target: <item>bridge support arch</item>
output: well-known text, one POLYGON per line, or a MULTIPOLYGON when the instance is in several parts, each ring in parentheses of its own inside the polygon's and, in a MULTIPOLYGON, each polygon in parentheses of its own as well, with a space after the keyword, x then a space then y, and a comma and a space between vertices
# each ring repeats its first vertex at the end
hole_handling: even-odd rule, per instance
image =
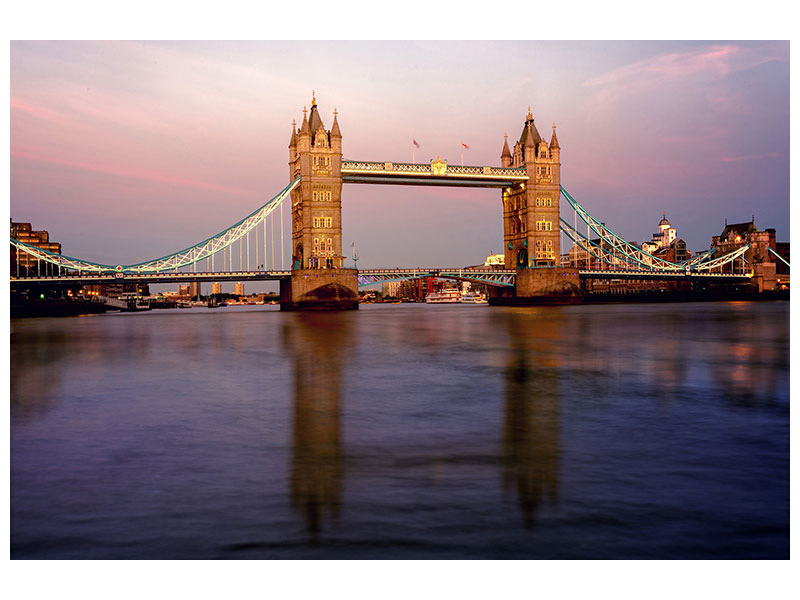
POLYGON ((358 309, 358 271, 354 269, 299 269, 292 272, 291 278, 281 280, 280 287, 280 302, 281 310, 288 311, 307 310, 351 310, 358 309))
POLYGON ((550 304, 576 304, 582 302, 582 287, 578 269, 561 267, 540 267, 536 268, 517 268, 514 288, 491 288, 489 299, 490 305, 505 305, 516 306, 550 304))

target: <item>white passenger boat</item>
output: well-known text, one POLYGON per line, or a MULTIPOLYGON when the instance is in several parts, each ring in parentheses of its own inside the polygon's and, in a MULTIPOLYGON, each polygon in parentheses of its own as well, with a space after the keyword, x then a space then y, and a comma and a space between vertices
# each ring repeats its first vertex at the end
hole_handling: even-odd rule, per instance
POLYGON ((467 304, 488 304, 488 299, 484 295, 477 293, 463 293, 460 299, 460 303, 467 304))
POLYGON ((459 303, 460 301, 461 293, 456 289, 448 289, 444 289, 439 292, 432 292, 427 295, 425 299, 426 303, 436 304, 447 303, 459 303))

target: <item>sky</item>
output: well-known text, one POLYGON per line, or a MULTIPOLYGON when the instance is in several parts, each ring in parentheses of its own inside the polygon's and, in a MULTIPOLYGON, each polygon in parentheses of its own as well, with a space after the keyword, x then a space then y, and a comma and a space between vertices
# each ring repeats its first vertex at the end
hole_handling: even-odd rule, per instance
MULTIPOLYGON (((755 221, 759 228, 775 227, 778 241, 789 241, 789 42, 746 42, 574 42, 398 42, 98 42, 10 42, 10 217, 48 231, 67 255, 108 264, 128 264, 162 256, 205 239, 252 212, 289 183, 288 146, 293 119, 300 123, 314 91, 324 124, 329 129, 337 109, 345 160, 411 161, 413 138, 417 163, 439 157, 460 164, 462 142, 464 165, 499 165, 505 132, 511 145, 519 137, 530 105, 539 132, 548 140, 555 122, 561 150, 562 185, 593 215, 629 241, 649 241, 664 212, 690 250, 706 249, 727 222, 755 221)), ((502 210, 499 190, 344 184, 343 191, 343 252, 350 257, 354 242, 360 267, 460 266, 481 263, 489 253, 502 251, 502 210)), ((285 236, 288 266, 288 217, 285 236)))

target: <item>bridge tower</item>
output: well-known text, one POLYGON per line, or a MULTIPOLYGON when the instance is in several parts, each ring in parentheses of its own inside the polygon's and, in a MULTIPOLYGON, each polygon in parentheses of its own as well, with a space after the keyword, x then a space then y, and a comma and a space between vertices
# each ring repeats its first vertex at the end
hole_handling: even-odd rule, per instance
POLYGON ((342 251, 341 200, 342 178, 341 174, 342 140, 336 110, 331 130, 325 129, 313 94, 310 115, 303 108, 303 122, 298 129, 293 121, 289 150, 289 167, 290 181, 301 176, 301 182, 291 193, 292 215, 292 280, 283 280, 281 286, 281 310, 337 310, 358 308, 357 273, 356 269, 344 269, 344 257, 342 251))
POLYGON ((560 148, 554 122, 550 144, 540 135, 529 107, 520 137, 513 147, 513 152, 509 149, 507 135, 501 154, 501 164, 505 167, 525 167, 529 179, 527 183, 520 183, 502 190, 504 233, 504 251, 506 268, 515 268, 517 272, 514 298, 498 298, 495 303, 525 303, 525 299, 541 300, 543 296, 557 300, 571 299, 580 295, 580 283, 577 273, 560 267, 560 223, 559 219, 560 181, 560 148))
POLYGON ((512 155, 506 138, 501 156, 502 165, 508 167, 525 167, 530 181, 503 190, 504 244, 506 268, 524 268, 538 266, 556 266, 560 255, 559 216, 560 181, 560 148, 556 134, 555 123, 549 146, 538 132, 529 106, 527 116, 519 139, 514 145, 512 155))

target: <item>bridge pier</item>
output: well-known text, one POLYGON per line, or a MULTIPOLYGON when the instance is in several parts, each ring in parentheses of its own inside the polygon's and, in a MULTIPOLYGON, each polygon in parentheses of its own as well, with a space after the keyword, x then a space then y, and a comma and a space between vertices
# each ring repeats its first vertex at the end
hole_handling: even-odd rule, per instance
POLYGON ((777 287, 776 262, 762 262, 754 265, 755 286, 760 294, 761 292, 775 290, 777 287))
POLYGON ((493 288, 490 293, 489 305, 502 305, 517 306, 551 304, 576 304, 582 301, 581 281, 579 276, 578 269, 567 267, 539 267, 535 268, 520 268, 516 271, 515 288, 493 288))
POLYGON ((354 269, 343 269, 300 269, 292 271, 290 279, 282 279, 280 283, 280 310, 285 311, 321 311, 354 310, 359 309, 358 294, 358 271, 354 269))

